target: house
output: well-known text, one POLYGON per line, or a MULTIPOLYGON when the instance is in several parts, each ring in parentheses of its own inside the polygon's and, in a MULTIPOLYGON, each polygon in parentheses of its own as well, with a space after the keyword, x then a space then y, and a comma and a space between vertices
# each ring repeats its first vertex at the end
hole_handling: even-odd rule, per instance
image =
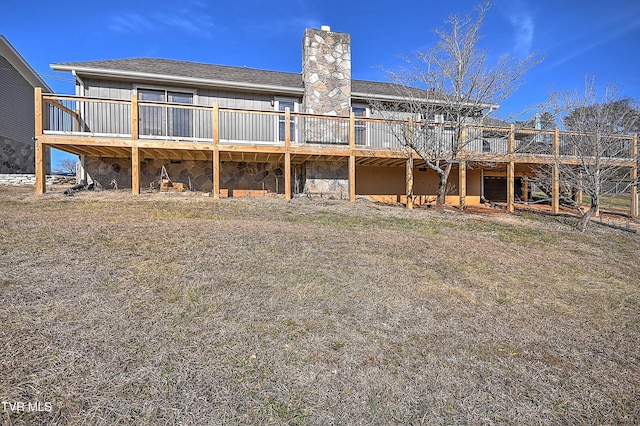
MULTIPOLYGON (((157 187, 163 166, 172 179, 196 190, 213 192, 213 196, 278 193, 288 197, 301 193, 354 200, 356 195, 401 202, 432 201, 437 190, 438 178, 415 154, 407 151, 393 134, 408 127, 405 121, 389 122, 372 105, 403 102, 394 84, 352 79, 350 35, 323 28, 305 30, 302 42, 302 73, 290 73, 152 58, 140 58, 52 64, 52 70, 72 72, 76 81, 76 96, 48 95, 36 90, 36 109, 42 113, 36 120, 39 146, 56 148, 79 155, 88 181, 96 181, 105 186, 115 180, 119 187, 131 187, 134 194, 145 188, 157 187)), ((512 205, 515 194, 527 195, 526 177, 538 164, 548 164, 561 140, 552 132, 506 128, 483 129, 482 120, 470 124, 468 133, 479 137, 449 179, 449 203, 477 204, 489 188, 494 199, 503 199, 512 205), (517 151, 528 138, 543 141, 546 152, 517 151)), ((446 138, 451 131, 442 117, 423 117, 418 124, 446 138)), ((497 105, 480 105, 477 117, 497 105)))
POLYGON ((6 37, 0 34, 0 100, 0 163, 0 174, 25 174, 34 173, 35 157, 35 144, 33 139, 35 135, 34 88, 40 87, 49 92, 53 91, 11 44, 6 37))

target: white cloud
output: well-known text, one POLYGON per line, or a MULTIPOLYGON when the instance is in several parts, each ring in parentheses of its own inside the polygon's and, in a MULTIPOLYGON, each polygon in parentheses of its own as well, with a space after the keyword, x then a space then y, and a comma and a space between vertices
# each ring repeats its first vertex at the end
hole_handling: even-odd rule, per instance
POLYGON ((216 27, 211 17, 202 10, 203 4, 196 1, 183 6, 181 9, 167 10, 162 11, 152 14, 146 15, 138 13, 126 13, 110 16, 108 24, 108 28, 115 32, 124 33, 138 33, 161 32, 168 30, 176 31, 190 34, 194 36, 205 38, 211 38, 213 29, 216 27))
POLYGON ((514 28, 515 34, 513 50, 516 54, 524 56, 530 52, 532 47, 535 29, 535 25, 533 17, 530 13, 524 11, 521 11, 510 14, 508 17, 514 28))

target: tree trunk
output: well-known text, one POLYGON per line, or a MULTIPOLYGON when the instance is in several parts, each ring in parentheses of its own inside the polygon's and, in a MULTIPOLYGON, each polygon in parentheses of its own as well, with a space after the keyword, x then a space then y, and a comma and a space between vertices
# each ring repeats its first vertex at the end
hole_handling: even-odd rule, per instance
POLYGON ((438 185, 436 203, 436 207, 441 208, 445 205, 447 192, 447 187, 448 179, 452 167, 452 163, 447 163, 446 167, 442 171, 439 175, 439 181, 438 185))
POLYGON ((593 215, 598 213, 599 209, 599 194, 591 194, 591 205, 588 211, 584 213, 580 220, 578 224, 578 228, 580 232, 585 232, 589 224, 590 220, 593 215))

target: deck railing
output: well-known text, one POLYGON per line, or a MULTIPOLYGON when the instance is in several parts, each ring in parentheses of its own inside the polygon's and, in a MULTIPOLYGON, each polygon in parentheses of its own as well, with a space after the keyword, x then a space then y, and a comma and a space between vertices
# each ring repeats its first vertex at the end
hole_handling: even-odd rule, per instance
MULTIPOLYGON (((454 130, 445 123, 431 123, 416 121, 393 121, 361 117, 323 116, 303 113, 222 108, 211 106, 137 100, 136 95, 129 100, 123 100, 44 94, 41 99, 43 133, 76 136, 153 139, 205 143, 262 145, 285 145, 286 134, 289 133, 289 144, 307 144, 361 148, 377 150, 400 149, 409 134, 429 149, 444 151, 449 150, 454 143, 454 130)), ((469 156, 520 154, 532 156, 553 156, 556 151, 561 156, 584 155, 588 145, 580 143, 586 136, 568 132, 559 132, 555 142, 556 132, 547 130, 504 128, 472 125, 465 128, 465 138, 461 148, 469 156), (514 143, 510 150, 510 137, 514 143)), ((606 157, 628 159, 632 157, 632 136, 611 136, 607 143, 606 157)))

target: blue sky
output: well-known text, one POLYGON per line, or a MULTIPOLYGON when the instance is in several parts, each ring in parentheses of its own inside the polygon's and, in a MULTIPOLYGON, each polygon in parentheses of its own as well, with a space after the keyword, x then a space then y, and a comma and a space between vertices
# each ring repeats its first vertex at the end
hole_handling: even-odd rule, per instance
MULTIPOLYGON (((54 73, 49 67, 50 63, 135 57, 154 57, 292 72, 301 72, 301 38, 305 28, 330 25, 332 30, 350 33, 352 41, 352 78, 386 81, 386 77, 380 66, 392 69, 398 64, 398 55, 430 47, 436 39, 432 29, 445 27, 444 21, 450 14, 471 12, 479 1, 451 0, 445 2, 405 0, 356 2, 341 0, 288 0, 277 2, 262 0, 193 0, 171 1, 167 0, 62 2, 4 0, 0 6, 0 31, 58 93, 74 93, 70 74, 54 73)), ((586 76, 595 76, 599 83, 616 83, 623 94, 640 100, 640 0, 495 0, 485 22, 481 46, 492 56, 508 53, 518 57, 535 50, 545 56, 544 61, 526 75, 524 85, 507 100, 495 114, 500 118, 506 118, 546 100, 548 90, 572 90, 582 88, 586 76)))

